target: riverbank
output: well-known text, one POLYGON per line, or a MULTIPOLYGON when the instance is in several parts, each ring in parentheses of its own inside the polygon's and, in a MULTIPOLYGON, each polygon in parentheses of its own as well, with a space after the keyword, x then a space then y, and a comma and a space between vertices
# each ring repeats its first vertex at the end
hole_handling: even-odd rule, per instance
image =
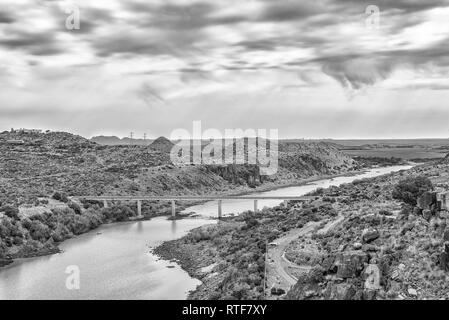
MULTIPOLYGON (((403 173, 395 173, 376 178, 363 180, 365 190, 359 190, 359 184, 350 184, 344 188, 332 187, 333 196, 317 196, 317 200, 304 205, 290 201, 287 207, 281 206, 263 210, 256 214, 252 213, 243 213, 235 217, 231 217, 217 225, 204 226, 191 231, 188 235, 182 238, 164 243, 152 251, 163 259, 175 261, 191 276, 202 281, 202 284, 189 294, 189 299, 225 299, 229 298, 248 299, 260 299, 265 297, 263 285, 264 276, 263 271, 265 265, 264 261, 265 245, 278 238, 285 232, 294 228, 300 228, 309 222, 320 222, 325 223, 335 218, 338 214, 337 210, 350 210, 357 207, 356 201, 348 206, 346 196, 342 195, 347 192, 347 188, 370 194, 370 198, 382 196, 378 194, 376 185, 380 180, 384 184, 393 176, 395 180, 403 173), (341 202, 343 207, 339 207, 334 204, 341 202)), ((389 197, 387 190, 384 199, 389 197)))
MULTIPOLYGON (((17 245, 12 254, 3 255, 2 262, 0 268, 14 261, 14 259, 35 257, 49 255, 60 252, 58 247, 62 242, 66 240, 95 229, 100 226, 105 224, 114 223, 114 218, 121 222, 135 220, 134 214, 128 206, 123 206, 119 205, 111 208, 98 208, 93 211, 79 209, 81 213, 77 216, 72 209, 68 208, 64 212, 56 215, 68 214, 74 220, 87 214, 89 216, 88 220, 80 220, 76 223, 83 224, 77 228, 76 232, 69 231, 64 233, 60 233, 55 237, 50 236, 50 239, 39 244, 40 239, 32 239, 35 240, 30 246, 17 245), (121 213, 119 218, 114 217, 114 213, 108 213, 105 219, 103 211, 108 210, 114 211, 116 209, 124 211, 125 215, 121 213)), ((266 181, 266 184, 253 188, 246 186, 237 186, 238 192, 233 187, 233 191, 211 194, 213 196, 236 196, 245 195, 281 189, 281 188, 305 185, 312 182, 328 178, 336 178, 342 176, 349 176, 359 174, 369 169, 351 171, 333 175, 314 176, 295 180, 297 181, 282 184, 277 181, 266 181)), ((173 220, 189 218, 191 213, 180 214, 180 212, 189 207, 207 202, 207 200, 203 201, 184 201, 177 204, 177 217, 173 220)), ((170 216, 171 212, 171 206, 167 204, 167 209, 164 213, 147 215, 138 220, 144 221, 163 216, 170 216)), ((43 222, 53 218, 44 216, 43 218, 37 215, 37 222, 43 222)), ((11 223, 7 225, 12 229, 12 225, 17 224, 17 220, 11 219, 11 223)), ((36 228, 46 228, 45 222, 36 228)), ((25 228, 20 229, 18 234, 26 232, 25 228)), ((65 229, 64 224, 58 229, 65 229)), ((50 212, 45 215, 52 215, 50 212)))

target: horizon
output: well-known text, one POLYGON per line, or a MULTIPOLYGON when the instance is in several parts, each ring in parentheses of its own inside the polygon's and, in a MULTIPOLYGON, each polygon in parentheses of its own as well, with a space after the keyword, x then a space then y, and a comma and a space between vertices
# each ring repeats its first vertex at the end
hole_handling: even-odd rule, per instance
MULTIPOLYGON (((387 140, 392 141, 399 140, 408 140, 406 141, 415 140, 449 140, 449 137, 420 137, 398 138, 349 138, 345 137, 341 138, 323 137, 324 138, 308 137, 279 137, 278 141, 279 140, 318 140, 323 141, 327 140, 344 141, 380 141, 387 140)), ((72 131, 62 130, 57 130, 46 128, 30 128, 22 127, 14 128, 10 127, 12 128, 0 130, 0 132, 10 131, 12 129, 18 130, 21 129, 33 129, 42 130, 42 134, 43 133, 48 130, 51 132, 64 132, 76 135, 78 135, 87 139, 90 139, 98 137, 113 138, 117 138, 121 140, 125 139, 140 140, 155 140, 162 137, 166 138, 170 140, 177 140, 175 139, 170 139, 169 136, 162 135, 158 136, 146 136, 146 138, 143 138, 143 132, 141 136, 133 136, 132 138, 129 136, 122 136, 115 134, 103 134, 101 133, 96 135, 86 136, 72 131)), ((255 138, 252 136, 245 136, 245 138, 255 138)), ((205 137, 201 140, 207 140, 205 137)))

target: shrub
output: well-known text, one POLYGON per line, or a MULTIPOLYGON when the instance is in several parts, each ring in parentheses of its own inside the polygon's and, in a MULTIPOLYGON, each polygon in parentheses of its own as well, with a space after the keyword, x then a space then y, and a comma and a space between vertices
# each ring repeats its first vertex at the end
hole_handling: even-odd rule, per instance
POLYGON ((38 220, 35 220, 31 221, 30 235, 32 239, 40 242, 44 242, 47 241, 50 237, 50 231, 48 227, 39 221, 38 220))
POLYGON ((13 219, 18 220, 19 218, 19 212, 18 208, 7 205, 0 207, 0 212, 4 212, 5 215, 13 219))
POLYGON ((113 221, 124 221, 128 219, 130 217, 135 215, 134 211, 132 209, 125 205, 117 205, 107 208, 103 208, 101 212, 104 217, 108 220, 113 221))
POLYGON ((405 179, 400 181, 394 188, 392 195, 394 199, 400 200, 407 204, 414 206, 417 204, 417 198, 427 191, 433 190, 433 186, 431 182, 427 177, 421 176, 415 177, 409 177, 405 179))
POLYGON ((65 193, 55 192, 52 197, 54 199, 58 201, 61 201, 67 203, 69 200, 66 194, 65 193))
POLYGON ((80 207, 77 203, 70 201, 69 200, 68 207, 72 209, 76 214, 81 215, 82 212, 80 207))

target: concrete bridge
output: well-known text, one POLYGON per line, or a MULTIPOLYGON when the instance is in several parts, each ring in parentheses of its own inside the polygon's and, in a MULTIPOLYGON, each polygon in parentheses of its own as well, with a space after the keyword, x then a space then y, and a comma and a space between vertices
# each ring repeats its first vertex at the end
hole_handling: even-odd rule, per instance
POLYGON ((82 200, 103 201, 104 207, 108 207, 108 201, 137 201, 137 211, 138 217, 142 217, 142 201, 171 201, 172 217, 176 217, 176 201, 200 201, 204 200, 211 201, 217 201, 218 207, 218 218, 222 218, 222 200, 254 200, 254 212, 258 212, 258 200, 283 200, 285 205, 289 201, 309 201, 314 199, 317 197, 309 196, 257 196, 245 195, 243 196, 80 196, 75 198, 82 200))

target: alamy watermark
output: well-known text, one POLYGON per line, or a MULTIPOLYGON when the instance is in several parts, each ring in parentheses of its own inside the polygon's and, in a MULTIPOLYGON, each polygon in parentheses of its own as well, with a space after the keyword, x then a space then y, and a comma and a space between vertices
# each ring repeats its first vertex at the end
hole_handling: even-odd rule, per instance
POLYGON ((208 165, 217 164, 251 164, 260 166, 260 175, 272 175, 276 173, 278 169, 278 129, 270 129, 267 136, 267 129, 225 129, 224 134, 216 129, 208 129, 203 131, 201 125, 201 121, 194 121, 192 132, 185 129, 177 129, 172 132, 169 140, 176 141, 170 153, 170 158, 173 164, 178 165, 204 164, 208 165))
POLYGON ((65 26, 67 30, 79 30, 80 28, 81 23, 80 16, 80 10, 78 6, 73 4, 69 4, 65 5, 65 13, 68 15, 65 21, 65 26))
POLYGON ((70 265, 66 267, 65 272, 68 275, 66 279, 65 285, 68 290, 79 290, 80 288, 80 268, 76 265, 70 265))
POLYGON ((365 19, 365 27, 371 30, 378 30, 380 27, 380 9, 378 6, 374 5, 368 5, 365 10, 365 14, 369 16, 365 19))

